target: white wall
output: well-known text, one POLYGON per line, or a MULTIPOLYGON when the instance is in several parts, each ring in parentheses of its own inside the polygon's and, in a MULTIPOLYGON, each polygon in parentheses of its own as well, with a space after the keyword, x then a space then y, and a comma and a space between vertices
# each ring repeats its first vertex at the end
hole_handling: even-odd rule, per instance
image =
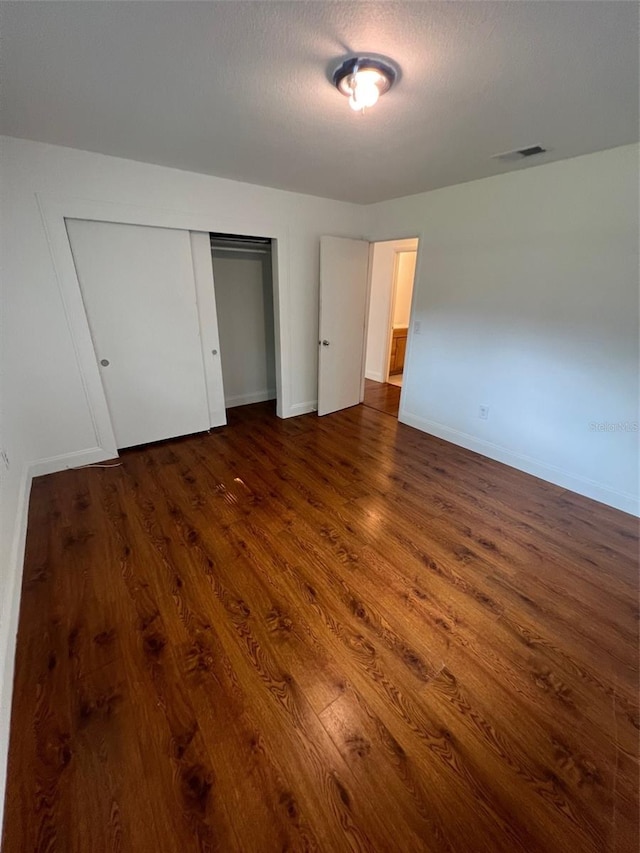
MULTIPOLYGON (((375 242, 372 248, 371 264, 369 308, 367 331, 365 366, 365 378, 380 382, 386 382, 388 371, 390 331, 392 316, 392 298, 394 271, 397 252, 415 250, 417 243, 416 239, 400 239, 382 242, 375 242)), ((414 233, 408 230, 407 234, 414 233)))
MULTIPOLYGON (((3 470, 0 482, 0 824, 1 828, 4 803, 5 771, 8 748, 14 663, 15 641, 17 631, 21 585, 21 572, 23 560, 31 475, 27 466, 21 466, 19 457, 15 455, 11 460, 12 470, 7 473, 3 470)), ((4 445, 8 445, 7 436, 3 436, 4 445)))
POLYGON ((413 286, 417 255, 415 251, 403 252, 397 254, 396 283, 393 311, 393 327, 408 327, 410 315, 413 286))
POLYGON ((413 319, 421 322, 421 335, 410 332, 400 415, 402 421, 624 510, 638 512, 638 432, 619 430, 599 431, 590 425, 638 422, 638 148, 637 144, 371 206, 368 210, 370 238, 378 240, 418 233, 419 243, 413 319), (488 421, 477 418, 480 404, 490 406, 488 421))
POLYGON ((274 329, 273 320, 273 292, 271 278, 271 254, 260 256, 245 254, 225 255, 213 252, 213 267, 225 401, 226 408, 276 398, 274 329))
POLYGON ((11 247, 13 209, 5 203, 8 181, 4 173, 6 162, 3 149, 0 145, 1 186, 3 199, 0 212, 0 448, 6 451, 9 459, 9 470, 0 460, 0 826, 4 802, 5 767, 8 746, 15 640, 17 625, 29 493, 31 480, 25 444, 28 434, 27 424, 29 417, 44 417, 29 410, 25 398, 15 391, 15 369, 18 356, 16 350, 21 334, 17 324, 26 319, 23 308, 10 305, 15 289, 12 285, 8 260, 11 247))
MULTIPOLYGON (((31 473, 62 468, 69 464, 80 464, 83 450, 95 445, 95 433, 58 286, 37 197, 82 199, 204 216, 216 232, 262 234, 273 228, 287 237, 277 249, 285 288, 282 295, 291 361, 295 366, 288 379, 289 415, 312 410, 316 404, 319 252, 319 236, 326 233, 362 237, 364 216, 362 207, 39 143, 0 137, 2 200, 2 409, 4 416, 2 439, 12 462, 9 473, 0 477, 1 498, 0 589, 3 604, 0 629, 0 779, 4 780, 15 637, 22 566, 21 551, 31 473)), ((0 788, 0 809, 4 794, 0 788)))

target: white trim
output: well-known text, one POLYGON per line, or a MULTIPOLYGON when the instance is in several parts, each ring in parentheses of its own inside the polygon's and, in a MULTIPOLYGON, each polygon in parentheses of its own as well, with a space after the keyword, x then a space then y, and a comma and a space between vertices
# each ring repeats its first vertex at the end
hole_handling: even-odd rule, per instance
POLYGON ((2 656, 0 663, 0 828, 2 827, 9 742, 16 644, 24 559, 29 502, 32 478, 31 466, 26 464, 23 468, 18 496, 16 518, 7 574, 7 586, 1 606, 0 617, 0 648, 2 656))
POLYGON ((308 413, 317 411, 317 400, 294 404, 290 406, 290 412, 291 416, 303 415, 308 413))
POLYGON ((99 447, 95 447, 41 459, 29 464, 31 476, 34 477, 40 476, 86 465, 95 464, 118 458, 118 453, 111 454, 99 447))
POLYGON ((368 263, 367 274, 367 286, 363 344, 362 367, 360 398, 360 403, 364 403, 365 391, 365 383, 367 378, 366 371, 369 325, 371 306, 371 302, 373 275, 374 243, 369 241, 368 263))
POLYGON ((371 371, 365 374, 365 378, 377 382, 384 383, 387 381, 382 374, 376 371, 371 371))
POLYGON ((414 277, 410 309, 409 324, 403 371, 403 381, 400 389, 399 410, 398 420, 400 420, 400 416, 403 411, 405 390, 409 376, 411 361, 411 357, 414 344, 414 320, 416 311, 418 287, 415 285, 420 280, 421 269, 425 250, 423 238, 419 236, 413 239, 417 239, 416 254, 416 264, 414 272, 414 277))
POLYGON ((229 408, 276 399, 276 389, 269 389, 225 398, 225 408, 229 408))
POLYGON ((286 418, 292 416, 291 407, 293 376, 291 355, 292 349, 292 325, 290 313, 289 284, 291 280, 290 267, 289 232, 288 227, 277 236, 272 236, 271 254, 274 321, 275 358, 277 417, 286 418))
POLYGON ((276 382, 278 393, 278 416, 289 417, 292 376, 290 352, 291 327, 288 292, 290 277, 289 272, 288 229, 263 220, 254 220, 250 209, 243 211, 234 221, 227 214, 173 210, 81 198, 51 196, 35 193, 50 249, 55 274, 96 438, 96 445, 112 456, 117 455, 116 442, 87 319, 65 224, 65 219, 79 219, 201 232, 247 233, 272 239, 274 314, 276 341, 276 382))
MULTIPOLYGON (((384 361, 385 369, 385 375, 383 382, 387 383, 390 375, 390 360, 392 348, 394 325, 395 304, 397 295, 397 291, 399 264, 399 256, 402 250, 394 249, 393 269, 389 305, 389 311, 387 327, 387 337, 385 349, 385 357, 384 361)), ((414 276, 414 282, 412 286, 412 295, 415 282, 415 274, 414 276)))
POLYGON ((398 420, 403 423, 429 434, 470 450, 561 487, 636 516, 640 515, 640 500, 633 494, 611 488, 588 478, 570 473, 565 470, 487 441, 408 412, 401 404, 398 420))

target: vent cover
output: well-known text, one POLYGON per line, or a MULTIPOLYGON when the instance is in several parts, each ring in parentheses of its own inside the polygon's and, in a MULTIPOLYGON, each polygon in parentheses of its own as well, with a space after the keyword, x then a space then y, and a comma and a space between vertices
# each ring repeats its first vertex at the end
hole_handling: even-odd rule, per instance
POLYGON ((496 159, 505 162, 511 162, 519 160, 546 152, 546 149, 539 145, 535 145, 499 154, 493 155, 491 159, 496 159))

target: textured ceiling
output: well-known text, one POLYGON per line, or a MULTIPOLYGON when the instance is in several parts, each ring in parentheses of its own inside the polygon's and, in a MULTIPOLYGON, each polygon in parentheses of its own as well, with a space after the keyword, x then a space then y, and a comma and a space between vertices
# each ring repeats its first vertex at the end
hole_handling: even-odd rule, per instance
POLYGON ((538 0, 455 2, 33 2, 1 3, 3 93, 0 127, 2 133, 296 191, 364 203, 396 197, 632 142, 638 139, 638 6, 635 2, 538 0), (354 114, 327 78, 340 59, 352 50, 389 55, 401 67, 401 80, 367 115, 354 114), (493 154, 538 143, 551 151, 527 163, 503 164, 490 159, 493 154))

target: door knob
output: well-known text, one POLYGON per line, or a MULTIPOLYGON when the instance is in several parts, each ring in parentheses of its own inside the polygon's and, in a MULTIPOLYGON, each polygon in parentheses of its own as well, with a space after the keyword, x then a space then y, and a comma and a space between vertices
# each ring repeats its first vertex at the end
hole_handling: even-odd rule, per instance
POLYGON ((212 355, 217 355, 217 349, 212 349, 212 355))
POLYGON ((101 359, 100 364, 104 367, 109 366, 110 363, 109 360, 105 359, 101 359))
POLYGON ((322 346, 329 346, 330 344, 330 342, 329 341, 325 339, 326 340, 322 340, 322 346))

